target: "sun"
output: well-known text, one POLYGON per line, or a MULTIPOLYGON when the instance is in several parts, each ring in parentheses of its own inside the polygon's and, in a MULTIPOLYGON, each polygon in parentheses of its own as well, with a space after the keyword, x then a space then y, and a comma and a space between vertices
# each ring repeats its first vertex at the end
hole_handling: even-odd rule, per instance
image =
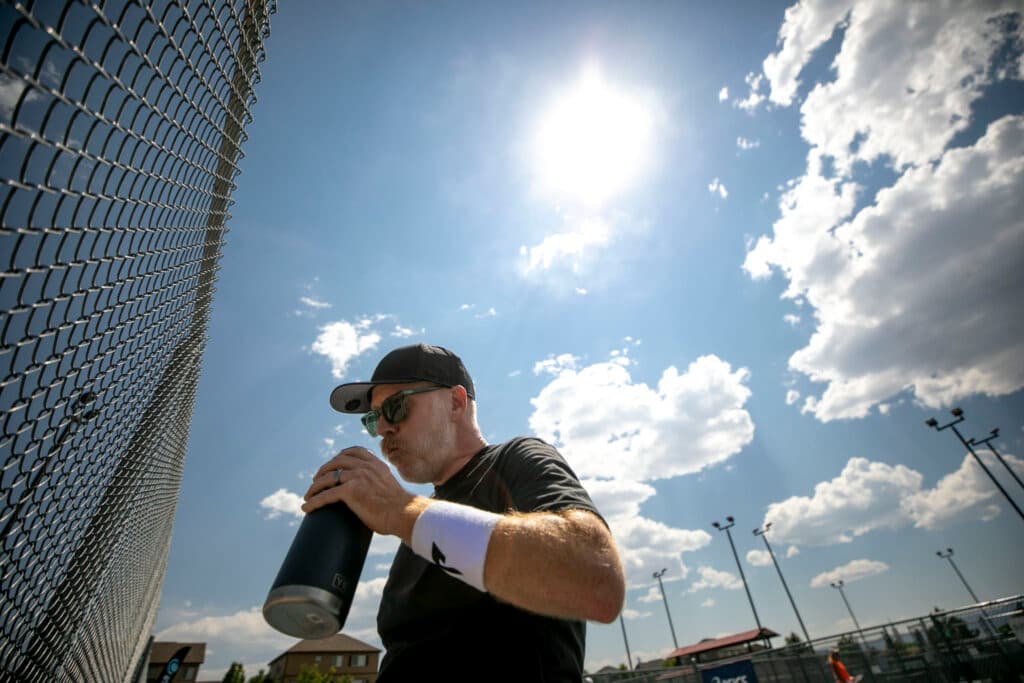
POLYGON ((579 80, 553 102, 540 119, 534 139, 534 158, 541 192, 588 207, 598 207, 631 187, 641 175, 649 160, 653 123, 651 108, 641 97, 630 94, 607 83, 596 66, 587 66, 579 80))

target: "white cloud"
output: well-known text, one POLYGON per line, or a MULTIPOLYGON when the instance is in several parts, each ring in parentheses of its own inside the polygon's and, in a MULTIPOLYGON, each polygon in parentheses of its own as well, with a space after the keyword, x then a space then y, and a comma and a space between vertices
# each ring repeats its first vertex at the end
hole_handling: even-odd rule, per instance
POLYGON ((783 320, 790 325, 795 326, 800 323, 801 319, 799 315, 793 314, 786 314, 783 316, 783 320))
POLYGON ((881 574, 889 570, 889 566, 883 562, 865 559, 857 559, 834 569, 817 575, 809 582, 812 588, 828 587, 831 583, 842 580, 846 583, 851 583, 872 576, 881 574))
POLYGON ((718 94, 718 101, 720 102, 727 101, 729 96, 728 89, 725 85, 720 90, 718 94))
MULTIPOLYGON (((968 517, 989 521, 998 514, 1004 501, 1003 497, 971 456, 967 454, 957 470, 943 477, 933 489, 921 491, 910 496, 904 503, 904 508, 913 520, 915 526, 930 529, 942 528, 957 519, 968 517)), ((988 449, 978 449, 978 455, 993 474, 1007 488, 1013 485, 1008 474, 988 449)), ((1003 458, 1020 477, 1024 477, 1024 461, 1011 454, 1004 454, 1003 458)))
POLYGON ((769 552, 766 550, 758 550, 757 549, 748 551, 746 558, 747 562, 753 566, 760 567, 768 566, 772 564, 769 552))
POLYGON ((539 375, 545 373, 556 376, 566 370, 575 370, 578 362, 580 358, 568 353, 556 355, 552 355, 542 361, 535 362, 533 369, 533 375, 539 375))
POLYGON ((800 392, 796 390, 790 389, 786 393, 785 401, 787 405, 792 405, 798 401, 800 397, 800 392))
POLYGON ((786 554, 786 558, 791 558, 797 556, 800 552, 798 547, 792 544, 787 550, 786 554))
POLYGON ((535 409, 528 421, 535 434, 556 445, 581 477, 645 481, 695 473, 708 466, 728 460, 753 439, 754 426, 749 414, 743 407, 751 392, 745 384, 749 374, 745 368, 733 370, 729 364, 715 356, 703 356, 692 363, 682 375, 675 367, 666 368, 655 387, 633 382, 627 367, 614 361, 598 363, 579 369, 564 369, 530 401, 535 409), (676 446, 681 442, 689 445, 683 451, 676 446))
POLYGON ((723 199, 728 198, 728 192, 725 186, 721 183, 717 177, 708 185, 708 190, 713 194, 717 193, 723 199))
POLYGON ((622 610, 622 617, 627 620, 635 620, 648 617, 652 615, 652 612, 642 612, 630 608, 626 608, 622 610))
POLYGON ((354 323, 342 320, 320 327, 320 334, 311 347, 313 351, 328 358, 331 362, 332 374, 336 379, 343 379, 349 362, 354 358, 376 348, 381 339, 381 334, 370 329, 373 320, 364 319, 354 323))
POLYGON ((585 295, 589 292, 588 291, 587 289, 580 287, 576 287, 575 290, 576 294, 581 295, 585 295))
POLYGON ((405 327, 396 324, 393 331, 390 334, 390 336, 398 338, 408 338, 414 336, 417 332, 409 328, 405 327))
POLYGON ((301 507, 303 503, 302 497, 283 488, 281 488, 261 500, 260 507, 269 510, 266 519, 273 519, 285 514, 300 518, 304 516, 301 507))
POLYGON ((755 139, 756 140, 750 140, 745 138, 741 136, 737 138, 737 147, 742 150, 748 150, 756 148, 760 146, 760 141, 755 139))
POLYGON ((156 632, 155 639, 160 641, 203 642, 207 643, 207 655, 203 667, 203 676, 210 677, 216 672, 226 673, 231 661, 242 661, 247 675, 255 675, 260 668, 266 669, 270 659, 295 644, 295 639, 273 630, 264 620, 261 609, 256 606, 229 614, 211 615, 181 621, 156 632))
POLYGON ((714 599, 712 598, 708 598, 701 603, 701 607, 709 608, 714 606, 716 604, 714 599))
POLYGON ((308 296, 300 296, 300 302, 307 307, 315 309, 331 308, 331 303, 324 302, 308 296))
POLYGON ((508 373, 508 377, 516 377, 521 375, 521 370, 518 369, 511 371, 508 373))
POLYGON ((994 79, 1020 77, 1021 61, 1005 65, 1007 40, 1021 41, 1024 29, 1006 19, 1015 2, 941 4, 925 2, 864 2, 801 2, 789 9, 779 34, 780 49, 764 61, 774 103, 793 104, 801 70, 842 21, 847 21, 828 81, 815 85, 801 106, 801 132, 810 146, 806 174, 792 182, 780 200, 781 215, 771 237, 760 237, 743 266, 754 277, 765 277, 775 268, 790 281, 785 297, 804 297, 815 309, 816 330, 807 346, 791 356, 790 367, 825 385, 824 393, 804 406, 821 421, 865 417, 873 406, 909 389, 921 403, 936 409, 972 394, 1005 395, 1024 387, 1024 318, 1015 312, 1024 287, 1024 250, 1013 248, 1024 240, 1019 198, 1024 192, 1024 116, 1007 116, 993 123, 974 145, 951 149, 948 144, 971 124, 971 106, 994 79), (855 214, 855 162, 889 164, 897 179, 855 214))
MULTIPOLYGON (((990 520, 999 512, 1000 494, 968 454, 957 470, 941 478, 934 488, 923 488, 923 475, 903 465, 893 466, 860 458, 851 458, 837 478, 815 485, 813 496, 796 496, 768 505, 763 523, 772 522, 772 536, 781 543, 821 546, 850 542, 856 537, 878 529, 894 530, 910 525, 934 530, 956 522, 972 519, 990 520)), ((1009 482, 1010 476, 999 465, 990 450, 979 450, 979 455, 1001 482, 1009 482)), ((1008 453, 1004 458, 1020 475, 1024 475, 1024 460, 1008 453)), ((797 554, 798 550, 791 546, 787 558, 797 554)))
POLYGON ((568 232, 563 232, 549 235, 538 245, 529 248, 524 245, 520 247, 520 255, 524 257, 523 270, 525 274, 540 270, 547 270, 557 265, 570 267, 574 272, 579 270, 582 258, 588 250, 609 245, 611 232, 607 223, 599 219, 589 219, 581 222, 568 232))
POLYGON ((497 312, 494 307, 490 307, 485 311, 475 315, 475 318, 480 319, 488 318, 497 316, 497 312))
POLYGON ((655 585, 650 587, 646 594, 638 598, 638 602, 647 603, 661 602, 663 600, 661 591, 659 586, 655 585))
POLYGON ((764 79, 762 74, 749 73, 745 78, 748 88, 748 96, 742 100, 735 100, 733 103, 734 106, 752 113, 758 106, 766 100, 766 95, 762 92, 765 87, 764 79))
POLYGON ((849 542, 855 537, 880 528, 896 529, 907 524, 908 520, 901 508, 901 501, 920 490, 923 478, 921 474, 902 465, 893 466, 860 458, 851 458, 836 479, 817 484, 811 497, 795 496, 768 506, 763 523, 772 522, 772 536, 781 543, 821 546, 849 542))
POLYGON ((691 585, 687 592, 691 593, 709 589, 714 589, 737 590, 743 587, 743 584, 737 576, 729 572, 718 570, 708 566, 702 566, 698 568, 700 578, 691 585))
POLYGON ((655 494, 655 489, 647 484, 625 479, 607 480, 585 479, 581 482, 608 523, 621 554, 628 585, 634 587, 649 586, 653 572, 667 569, 663 582, 681 580, 687 576, 688 570, 680 558, 681 553, 697 550, 709 544, 712 536, 702 530, 688 530, 675 528, 640 516, 640 505, 655 494))

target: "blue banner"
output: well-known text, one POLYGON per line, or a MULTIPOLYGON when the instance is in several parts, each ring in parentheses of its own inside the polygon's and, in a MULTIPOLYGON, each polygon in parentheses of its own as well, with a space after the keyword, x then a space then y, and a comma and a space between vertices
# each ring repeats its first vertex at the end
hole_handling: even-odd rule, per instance
POLYGON ((711 669, 701 670, 702 683, 759 683, 752 664, 750 660, 743 660, 711 669))

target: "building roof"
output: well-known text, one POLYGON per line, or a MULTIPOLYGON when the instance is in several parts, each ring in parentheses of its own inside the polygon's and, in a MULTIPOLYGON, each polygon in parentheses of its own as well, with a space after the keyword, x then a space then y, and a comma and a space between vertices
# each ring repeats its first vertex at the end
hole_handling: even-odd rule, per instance
POLYGON ((178 650, 187 645, 191 647, 186 655, 184 663, 191 664, 200 664, 204 662, 205 658, 205 651, 206 643, 200 642, 187 642, 153 641, 150 652, 150 664, 166 664, 178 650))
POLYGON ((362 653, 379 653, 380 649, 342 633, 339 633, 326 638, 310 640, 302 640, 274 659, 272 663, 289 653, 307 653, 332 654, 349 652, 362 653))
POLYGON ((746 643, 779 636, 779 634, 767 628, 760 628, 715 639, 704 639, 699 642, 676 650, 669 654, 667 658, 683 657, 746 643))

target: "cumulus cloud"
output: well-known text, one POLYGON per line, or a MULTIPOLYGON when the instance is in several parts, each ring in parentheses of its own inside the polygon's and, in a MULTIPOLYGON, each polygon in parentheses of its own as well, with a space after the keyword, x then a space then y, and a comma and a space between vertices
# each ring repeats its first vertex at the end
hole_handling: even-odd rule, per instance
MULTIPOLYGON (((915 526, 930 529, 942 528, 958 518, 979 518, 985 521, 993 519, 1000 511, 999 505, 1004 499, 973 458, 968 454, 964 458, 959 468, 941 479, 933 489, 920 491, 909 497, 904 503, 903 507, 914 521, 915 526)), ((976 451, 989 469, 1006 488, 1013 485, 1007 472, 997 461, 991 451, 984 449, 976 451)), ((1002 457, 1019 477, 1024 477, 1024 460, 1008 453, 1002 457)))
POLYGON ((721 183, 717 177, 708 185, 708 190, 713 194, 717 194, 723 199, 728 198, 728 192, 725 186, 721 183))
POLYGON ((611 237, 611 232, 607 223, 599 219, 589 219, 581 222, 568 231, 549 235, 538 245, 532 247, 520 246, 520 255, 522 259, 522 270, 526 274, 536 271, 543 271, 559 265, 567 266, 575 272, 579 271, 585 253, 599 247, 607 246, 611 237))
MULTIPOLYGON (((794 496, 768 506, 763 522, 772 522, 772 536, 780 543, 820 546, 851 542, 855 537, 880 529, 894 530, 911 525, 921 528, 937 529, 959 521, 974 519, 989 520, 999 512, 999 493, 970 456, 966 455, 960 467, 937 482, 934 488, 924 488, 921 473, 902 465, 894 466, 861 458, 851 458, 837 478, 815 485, 813 496, 794 496)), ((1009 482, 1010 476, 999 465, 990 450, 979 450, 979 455, 1001 482, 1009 482)), ((1009 454, 1003 457, 1020 475, 1024 475, 1024 460, 1009 454)), ((790 557, 799 552, 794 546, 786 554, 790 557)))
POLYGON ((760 146, 760 141, 755 139, 756 140, 750 140, 745 138, 741 136, 737 138, 737 147, 742 150, 748 150, 756 148, 760 146))
POLYGON ((291 515, 295 517, 300 518, 304 516, 301 507, 303 500, 301 496, 291 492, 286 489, 281 488, 261 500, 260 507, 269 511, 266 518, 273 519, 283 515, 291 515))
POLYGON ((716 604, 714 599, 712 598, 708 598, 701 603, 701 607, 709 608, 714 606, 716 604))
POLYGON ((782 319, 787 323, 795 327, 801 320, 800 316, 795 314, 785 314, 782 319))
POLYGON ((333 376, 337 379, 343 379, 349 362, 356 357, 376 348, 381 339, 381 335, 373 329, 374 319, 364 318, 354 323, 342 320, 321 327, 319 335, 311 347, 314 352, 324 356, 330 360, 333 376))
POLYGON ((529 419, 530 428, 540 437, 556 445, 581 477, 643 481, 666 478, 697 472, 703 468, 726 460, 753 440, 754 424, 744 406, 751 393, 745 383, 750 373, 744 368, 736 369, 714 355, 699 357, 681 374, 674 366, 665 369, 655 387, 633 381, 625 364, 613 361, 596 363, 579 369, 564 369, 531 400, 534 410, 529 419))
POLYGON ((730 572, 718 570, 708 566, 700 566, 698 570, 700 578, 692 584, 688 590, 689 594, 703 590, 712 589, 738 590, 743 587, 740 578, 730 572))
POLYGON ((626 479, 611 479, 607 480, 585 479, 582 483, 608 523, 621 554, 629 587, 649 586, 653 572, 667 569, 664 582, 680 580, 688 576, 688 569, 680 558, 681 553, 695 551, 709 544, 712 538, 706 531, 680 529, 640 516, 640 505, 655 494, 655 488, 637 481, 626 479))
POLYGON ((767 96, 763 91, 765 90, 765 83, 763 74, 747 73, 745 80, 748 87, 748 96, 741 100, 734 101, 733 105, 751 113, 766 100, 767 96))
POLYGON ((556 376, 565 370, 576 370, 578 362, 580 358, 568 353, 556 355, 552 355, 542 361, 535 362, 533 369, 534 376, 544 373, 556 376))
POLYGON ((792 405, 798 401, 800 397, 800 392, 796 390, 790 389, 786 393, 785 401, 787 405, 792 405))
POLYGON ((769 552, 766 550, 758 550, 750 550, 746 555, 747 562, 753 566, 758 567, 764 567, 772 564, 769 552))
POLYGON ((780 48, 763 63, 773 103, 790 106, 796 99, 800 74, 816 50, 839 28, 843 33, 828 81, 814 85, 801 106, 801 132, 810 146, 805 175, 792 181, 780 199, 781 214, 771 235, 759 238, 743 265, 753 278, 779 271, 788 279, 787 298, 805 298, 815 309, 817 328, 807 346, 792 355, 789 366, 825 386, 822 395, 809 397, 804 409, 823 421, 864 417, 878 404, 908 389, 924 405, 937 408, 972 394, 1005 395, 1024 387, 1024 318, 1015 313, 1024 288, 1024 250, 1013 248, 1024 240, 1024 227, 1019 198, 1024 192, 1024 116, 1008 115, 992 123, 976 143, 952 149, 949 144, 971 124, 971 106, 996 78, 1021 78, 1022 23, 1008 19, 1019 7, 1015 2, 955 3, 906 2, 800 2, 789 9, 779 33, 780 48), (854 170, 858 162, 887 164, 896 177, 873 201, 855 212, 858 186, 854 170))
POLYGON ((652 612, 642 612, 630 608, 626 608, 622 610, 622 617, 627 620, 635 620, 648 617, 652 615, 652 612))
POLYGON ((720 90, 718 94, 718 102, 728 101, 729 95, 728 88, 724 85, 720 90))
POLYGON ((809 582, 812 588, 828 587, 832 583, 841 580, 845 583, 851 583, 872 576, 881 574, 889 570, 889 566, 883 562, 865 559, 857 559, 834 569, 817 575, 809 582))
POLYGON ((787 550, 786 554, 786 558, 791 558, 799 555, 799 549, 796 545, 791 545, 787 550))

